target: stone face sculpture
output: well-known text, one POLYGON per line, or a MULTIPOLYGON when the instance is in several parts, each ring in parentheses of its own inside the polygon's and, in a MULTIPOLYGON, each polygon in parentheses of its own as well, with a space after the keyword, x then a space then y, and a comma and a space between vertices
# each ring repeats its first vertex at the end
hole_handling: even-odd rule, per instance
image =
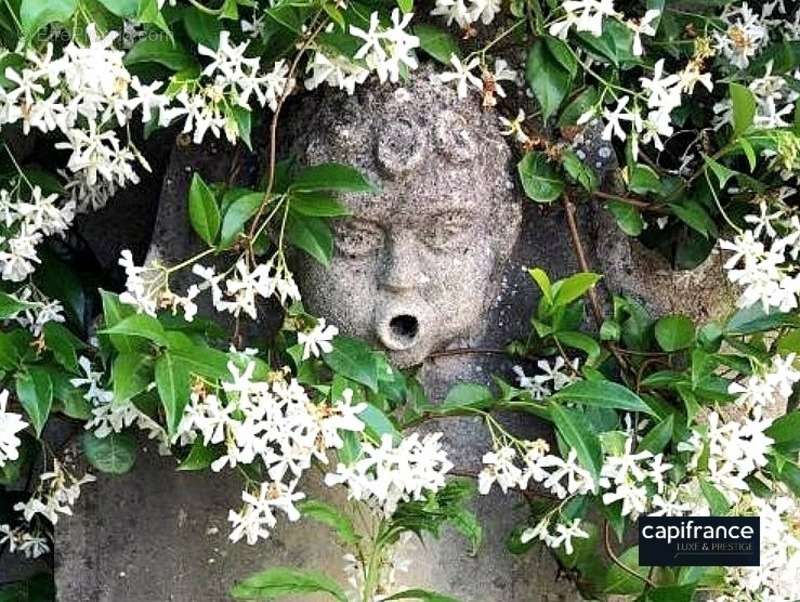
POLYGON ((335 223, 335 255, 327 268, 305 257, 298 258, 295 272, 307 307, 313 314, 323 316, 347 333, 365 339, 384 348, 392 361, 401 367, 419 363, 432 352, 456 340, 476 336, 485 328, 488 306, 496 294, 500 276, 519 233, 521 207, 514 191, 510 150, 501 137, 495 115, 480 112, 477 99, 460 100, 452 90, 434 82, 424 73, 416 75, 411 84, 403 88, 367 87, 357 96, 327 101, 308 123, 293 146, 299 157, 310 165, 334 161, 357 167, 380 188, 377 193, 347 194, 344 199, 352 215, 335 223))

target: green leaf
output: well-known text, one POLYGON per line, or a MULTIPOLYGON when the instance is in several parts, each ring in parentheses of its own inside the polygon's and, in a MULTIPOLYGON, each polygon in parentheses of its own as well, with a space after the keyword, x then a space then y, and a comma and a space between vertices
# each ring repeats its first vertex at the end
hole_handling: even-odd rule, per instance
POLYGON ((111 433, 102 438, 96 437, 93 432, 88 431, 83 434, 82 440, 84 453, 89 463, 99 471, 117 475, 126 473, 133 467, 136 457, 136 439, 129 433, 111 433))
POLYGON ((289 190, 296 191, 328 191, 357 193, 362 192, 376 192, 376 187, 371 183, 356 169, 347 165, 335 163, 325 163, 303 169, 292 182, 289 190))
POLYGON ((595 191, 599 186, 599 179, 594 169, 585 162, 580 160, 574 151, 568 150, 562 154, 562 164, 569 175, 585 189, 589 192, 595 191))
POLYGON ((377 392, 378 381, 377 372, 377 364, 374 356, 367 344, 357 339, 343 336, 336 336, 332 342, 333 348, 330 353, 324 354, 323 359, 328 366, 335 372, 345 377, 367 386, 373 391, 377 392))
POLYGON ((776 446, 780 448, 782 452, 788 453, 800 451, 800 411, 796 410, 790 412, 774 421, 765 431, 765 435, 773 439, 776 446))
POLYGON ((598 274, 587 272, 582 272, 573 275, 564 280, 557 282, 554 288, 554 298, 553 305, 556 307, 566 306, 581 297, 603 277, 598 274))
POLYGON ((734 137, 738 137, 748 129, 753 124, 756 113, 757 105, 755 97, 751 91, 746 87, 737 83, 731 83, 729 87, 733 108, 734 132, 734 137))
POLYGON ((230 373, 227 367, 229 359, 228 355, 221 351, 208 347, 196 346, 192 349, 178 348, 172 345, 169 350, 172 357, 177 361, 183 364, 189 372, 207 379, 220 379, 229 377, 230 373))
POLYGON ((594 362, 601 356, 601 347, 594 338, 582 332, 576 331, 561 331, 554 334, 555 338, 564 345, 584 351, 587 355, 590 363, 594 362))
POLYGON ((600 441, 583 415, 576 411, 565 408, 558 404, 551 404, 549 410, 559 433, 570 448, 575 449, 579 461, 592 475, 595 482, 599 481, 602 462, 602 455, 600 441))
POLYGON ((169 27, 159 9, 158 0, 139 0, 139 5, 137 13, 137 19, 142 23, 149 23, 153 24, 164 32, 172 40, 172 33, 169 27))
POLYGON ((192 445, 189 453, 179 465, 176 470, 183 471, 194 471, 203 470, 209 467, 216 457, 215 452, 203 445, 202 438, 198 438, 192 445))
POLYGON ((16 314, 25 309, 32 306, 33 304, 21 301, 15 297, 4 292, 0 291, 0 319, 8 319, 16 316, 16 314))
POLYGON ((596 88, 592 87, 588 87, 569 103, 562 112, 557 123, 558 127, 562 128, 576 125, 579 118, 590 109, 598 105, 600 100, 596 88))
POLYGON ((629 189, 634 193, 642 195, 649 192, 658 193, 661 189, 661 183, 659 175, 653 169, 646 165, 638 164, 634 164, 631 170, 629 184, 629 189))
POLYGON ((325 575, 315 571, 276 567, 253 575, 233 587, 230 594, 237 599, 259 599, 272 600, 287 596, 316 593, 327 593, 339 602, 347 602, 348 598, 337 582, 325 575))
POLYGON ((702 492, 708 503, 713 516, 724 516, 728 514, 730 510, 730 505, 722 493, 714 486, 705 479, 700 478, 699 481, 702 492))
POLYGON ((56 360, 66 369, 77 373, 79 369, 77 358, 77 350, 83 349, 86 345, 79 339, 69 331, 66 327, 59 323, 51 321, 45 324, 43 328, 43 332, 46 346, 53 354, 56 360))
POLYGON ((550 36, 545 36, 544 41, 550 54, 569 75, 571 80, 576 76, 578 69, 578 62, 573 53, 570 49, 567 43, 558 38, 550 36))
POLYGON ((602 588, 603 593, 616 594, 638 594, 643 591, 645 584, 644 578, 648 575, 649 567, 639 567, 638 560, 639 555, 638 546, 633 546, 619 556, 619 560, 628 570, 623 569, 615 564, 611 564, 602 588), (634 574, 641 576, 637 578, 634 574))
POLYGON ((152 380, 152 360, 149 356, 134 352, 132 353, 120 353, 114 360, 112 367, 112 376, 114 397, 113 404, 123 404, 146 389, 152 380))
POLYGON ((761 304, 758 303, 742 309, 732 316, 724 328, 725 335, 746 335, 761 332, 765 332, 779 328, 783 326, 800 326, 800 318, 790 313, 783 313, 775 311, 768 313, 765 312, 761 304))
POLYGON ((199 10, 192 10, 190 9, 183 12, 183 20, 186 31, 189 37, 196 44, 201 44, 205 46, 216 50, 218 46, 219 35, 221 30, 220 20, 213 15, 210 15, 199 10))
POLYGON ((135 314, 121 320, 112 327, 99 331, 100 334, 119 335, 123 335, 127 337, 135 337, 147 339, 159 345, 164 346, 168 346, 168 341, 165 330, 158 320, 148 315, 142 314, 135 314))
POLYGON ((396 600, 418 600, 424 602, 460 602, 457 598, 446 596, 438 593, 420 589, 411 589, 393 595, 387 598, 384 598, 385 601, 396 600))
POLYGON ((334 244, 333 235, 325 220, 320 218, 297 215, 290 212, 287 217, 285 231, 285 237, 288 242, 304 251, 324 266, 329 265, 332 256, 334 244))
POLYGON ((458 383, 449 390, 443 402, 437 407, 437 411, 451 411, 454 409, 484 409, 488 407, 493 400, 493 395, 490 389, 486 386, 474 383, 458 383))
POLYGON ((539 151, 534 151, 526 154, 517 166, 518 171, 524 191, 529 198, 537 202, 548 203, 558 198, 562 193, 565 187, 565 183, 552 165, 548 162, 545 154, 539 151))
POLYGON ((374 439, 380 441, 385 434, 390 435, 395 442, 399 442, 401 436, 387 415, 380 409, 372 404, 368 403, 364 410, 358 414, 359 419, 364 423, 367 434, 374 439))
POLYGON ((43 27, 51 23, 66 23, 72 16, 77 8, 77 0, 22 0, 19 6, 19 16, 23 32, 29 39, 43 27))
POLYGON ((252 193, 244 194, 235 199, 225 210, 222 220, 221 235, 219 245, 221 249, 229 248, 235 241, 237 237, 242 231, 244 226, 250 218, 256 214, 264 200, 264 193, 252 193))
POLYGON ((716 234, 716 224, 701 205, 694 201, 686 199, 679 203, 670 203, 669 206, 679 219, 703 236, 707 237, 711 234, 716 234))
POLYGON ((654 589, 649 590, 641 602, 692 602, 695 598, 695 591, 698 585, 694 583, 683 585, 677 585, 659 586, 654 589))
POLYGON ((170 352, 165 352, 155 363, 155 380, 160 398, 165 411, 167 428, 170 435, 175 433, 183 415, 184 409, 189 400, 191 383, 189 372, 184 364, 176 360, 170 352))
POLYGON ((607 203, 607 207, 615 219, 618 225, 623 232, 629 236, 639 236, 644 229, 645 223, 639 211, 630 204, 612 200, 607 203))
POLYGON ((52 381, 46 371, 38 367, 31 367, 28 371, 18 374, 16 380, 16 391, 18 399, 25 410, 38 437, 40 436, 49 416, 52 407, 53 395, 52 381))
POLYGON ((414 34, 419 38, 420 44, 420 48, 426 53, 436 60, 445 65, 450 65, 450 60, 452 55, 460 56, 459 50, 457 42, 450 33, 432 25, 421 24, 414 27, 414 34))
POLYGON ((710 168, 717 178, 721 189, 724 189, 727 183, 731 178, 736 176, 737 172, 728 168, 711 157, 704 156, 704 161, 709 168, 710 168))
POLYGON ((662 452, 672 438, 674 426, 674 415, 670 413, 667 417, 653 427, 641 440, 638 445, 637 452, 645 450, 649 451, 654 454, 662 452))
POLYGON ((528 269, 529 274, 539 287, 548 303, 552 304, 553 300, 552 285, 549 277, 546 272, 539 268, 528 269))
POLYGON ((649 406, 637 395, 624 386, 610 381, 594 381, 582 380, 568 385, 551 396, 550 400, 560 400, 576 402, 584 405, 601 407, 629 411, 636 411, 653 414, 649 406))
POLYGON ((136 42, 124 58, 125 65, 129 66, 144 63, 157 63, 173 71, 177 72, 195 67, 197 64, 193 56, 181 46, 168 39, 160 37, 155 39, 148 36, 136 42))
POLYGON ((357 533, 355 528, 351 519, 341 511, 338 507, 321 501, 313 500, 307 500, 299 503, 297 507, 304 518, 309 518, 324 524, 332 528, 343 544, 350 546, 356 546, 359 542, 361 538, 357 533))
POLYGON ((306 216, 315 217, 340 217, 347 216, 351 214, 350 210, 329 194, 316 192, 310 193, 293 193, 290 199, 290 207, 293 212, 306 216))
POLYGON ((685 316, 679 315, 669 315, 658 320, 655 325, 655 337, 660 347, 665 351, 669 353, 678 351, 687 348, 693 344, 695 339, 695 327, 693 322, 685 316))
MULTIPOLYGON (((118 295, 104 290, 100 290, 102 300, 104 325, 106 329, 113 327, 128 317, 135 314, 135 309, 131 306, 120 303, 118 295)), ((143 351, 147 349, 147 344, 145 340, 124 335, 110 335, 109 339, 112 345, 121 352, 126 352, 143 351)))
POLYGON ((221 225, 221 218, 219 208, 214 195, 197 172, 192 177, 189 193, 189 211, 190 221, 195 231, 209 246, 213 246, 221 225))
POLYGON ((547 121, 557 110, 570 91, 572 79, 570 72, 565 68, 560 60, 563 56, 555 57, 547 43, 540 39, 533 44, 528 56, 526 70, 526 80, 541 107, 544 120, 547 121))

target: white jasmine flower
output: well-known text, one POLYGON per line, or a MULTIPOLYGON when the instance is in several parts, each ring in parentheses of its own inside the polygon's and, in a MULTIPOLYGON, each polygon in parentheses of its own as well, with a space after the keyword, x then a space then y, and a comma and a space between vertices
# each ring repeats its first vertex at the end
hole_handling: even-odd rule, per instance
POLYGON ((483 90, 483 82, 471 72, 481 63, 479 58, 475 57, 466 64, 462 64, 459 58, 454 53, 450 58, 450 63, 454 66, 454 71, 445 72, 438 75, 438 80, 444 83, 455 82, 459 98, 466 98, 468 89, 470 85, 479 90, 483 90))
POLYGON ((9 392, 5 389, 0 392, 0 467, 4 467, 7 462, 19 459, 19 448, 22 442, 17 435, 29 425, 23 420, 22 415, 8 410, 8 400, 9 392))
POLYGON ((333 348, 330 342, 340 332, 336 326, 326 324, 325 318, 319 318, 316 325, 309 332, 298 332, 298 343, 304 346, 302 359, 305 360, 312 356, 319 357, 321 353, 330 353, 333 348))
POLYGON ((633 121, 633 117, 630 112, 626 110, 627 105, 630 99, 627 95, 618 100, 616 108, 612 111, 604 108, 603 115, 606 121, 606 125, 602 133, 603 140, 611 140, 614 134, 621 140, 626 140, 626 134, 619 121, 633 121))
POLYGON ((626 26, 634 32, 633 45, 633 55, 640 56, 644 53, 641 36, 656 36, 656 29, 650 24, 660 17, 660 11, 656 9, 651 9, 646 11, 645 15, 640 20, 629 20, 625 21, 626 26))

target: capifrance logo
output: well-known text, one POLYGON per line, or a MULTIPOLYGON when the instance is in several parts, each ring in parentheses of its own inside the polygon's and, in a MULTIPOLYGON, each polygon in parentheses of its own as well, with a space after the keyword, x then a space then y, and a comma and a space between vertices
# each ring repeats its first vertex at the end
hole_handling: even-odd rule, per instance
POLYGON ((756 516, 728 517, 658 517, 644 516, 639 518, 639 566, 758 566, 760 561, 760 519, 756 516))

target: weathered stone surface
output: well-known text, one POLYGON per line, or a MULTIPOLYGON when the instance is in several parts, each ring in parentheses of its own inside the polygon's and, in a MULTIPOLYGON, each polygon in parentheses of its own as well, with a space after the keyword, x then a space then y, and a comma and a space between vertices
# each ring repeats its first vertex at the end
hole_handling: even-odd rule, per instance
POLYGON ((693 270, 673 270, 664 257, 646 247, 637 240, 627 236, 618 228, 609 212, 599 209, 594 220, 597 270, 602 273, 607 287, 614 293, 626 293, 639 300, 656 316, 675 313, 684 314, 702 323, 725 317, 735 306, 735 292, 727 280, 719 254, 713 252, 706 261, 693 270))

